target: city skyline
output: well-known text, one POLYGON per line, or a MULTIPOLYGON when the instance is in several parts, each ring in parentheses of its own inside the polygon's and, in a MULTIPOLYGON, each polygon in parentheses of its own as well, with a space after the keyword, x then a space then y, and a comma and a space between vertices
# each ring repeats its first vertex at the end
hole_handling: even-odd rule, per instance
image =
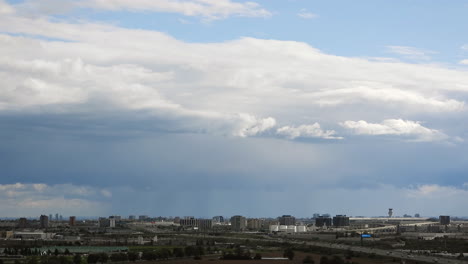
POLYGON ((232 0, 131 1, 65 0, 0 0, 0 211, 7 216, 41 215, 59 211, 63 215, 101 215, 142 213, 150 215, 274 215, 278 214, 305 215, 317 212, 366 216, 385 215, 387 208, 395 208, 395 215, 410 214, 468 216, 468 180, 467 110, 468 82, 468 2, 460 0, 443 3, 435 1, 330 1, 326 2, 269 0, 254 1, 232 0))

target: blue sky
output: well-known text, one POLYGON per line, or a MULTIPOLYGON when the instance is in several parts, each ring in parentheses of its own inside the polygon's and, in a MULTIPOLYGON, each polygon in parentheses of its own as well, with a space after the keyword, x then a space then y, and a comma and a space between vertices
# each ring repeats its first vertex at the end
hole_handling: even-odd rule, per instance
POLYGON ((390 206, 397 215, 420 213, 427 216, 441 214, 466 215, 468 195, 466 101, 468 97, 468 1, 264 1, 250 2, 227 0, 116 0, 110 1, 88 0, 0 1, 0 119, 0 210, 8 216, 31 216, 58 212, 64 215, 94 215, 127 214, 212 216, 217 215, 275 216, 285 214, 309 216, 316 212, 355 215, 385 215, 390 206))

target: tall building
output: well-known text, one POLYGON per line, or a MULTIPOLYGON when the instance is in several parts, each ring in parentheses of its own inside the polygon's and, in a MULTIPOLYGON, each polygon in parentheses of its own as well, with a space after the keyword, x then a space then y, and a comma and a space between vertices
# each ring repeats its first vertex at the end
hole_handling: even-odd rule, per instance
POLYGON ((69 219, 69 225, 71 226, 75 226, 76 218, 75 216, 70 216, 69 219))
POLYGON ((130 215, 128 219, 133 221, 134 220, 136 219, 136 216, 134 215, 130 215))
POLYGON ((138 220, 143 221, 145 221, 149 219, 150 218, 146 215, 140 215, 138 218, 138 220))
POLYGON ((345 215, 335 215, 337 216, 333 217, 333 226, 338 227, 350 226, 350 222, 349 217, 348 217, 345 215))
POLYGON ((100 217, 99 220, 99 227, 103 228, 107 227, 114 228, 115 226, 115 218, 110 218, 100 217))
POLYGON ((332 224, 332 219, 331 217, 323 216, 319 216, 315 219, 315 223, 316 227, 321 227, 325 226, 330 227, 332 224))
POLYGON ((179 219, 179 222, 180 226, 186 227, 195 228, 199 230, 207 230, 212 228, 213 224, 213 220, 211 219, 196 219, 193 217, 186 217, 183 219, 179 219))
POLYGON ((59 220, 59 215, 57 212, 55 215, 55 221, 58 222, 59 220))
POLYGON ((290 215, 284 215, 278 218, 280 225, 295 225, 296 221, 295 217, 294 217, 290 215))
POLYGON ((49 220, 48 216, 44 215, 41 215, 40 218, 40 224, 41 228, 48 228, 49 226, 49 220))
POLYGON ((231 217, 230 221, 231 223, 231 229, 235 231, 244 231, 246 228, 246 218, 242 216, 238 215, 231 217))
POLYGON ((441 225, 449 225, 451 220, 450 221, 450 216, 446 216, 442 215, 440 216, 439 217, 439 221, 441 225))

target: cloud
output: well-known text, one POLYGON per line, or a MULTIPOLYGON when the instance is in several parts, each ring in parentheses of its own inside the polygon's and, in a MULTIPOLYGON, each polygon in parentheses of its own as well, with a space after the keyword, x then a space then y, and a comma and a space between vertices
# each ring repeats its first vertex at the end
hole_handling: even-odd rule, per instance
POLYGON ((466 44, 462 46, 461 49, 463 50, 467 50, 468 52, 468 44, 466 44))
POLYGON ((463 59, 465 60, 462 60, 458 63, 464 65, 468 65, 468 59, 463 59))
POLYGON ((103 194, 101 196, 100 192, 107 192, 109 191, 87 186, 79 186, 71 184, 62 184, 50 185, 42 183, 26 184, 28 183, 17 183, 13 184, 0 184, 0 209, 4 212, 8 212, 8 216, 28 216, 52 213, 53 212, 59 212, 65 215, 74 215, 78 214, 89 215, 99 215, 106 212, 108 205, 102 200, 110 196, 103 194))
POLYGON ((49 0, 43 1, 33 0, 29 0, 24 3, 17 5, 17 9, 21 9, 30 13, 50 14, 63 13, 78 8, 85 8, 109 11, 151 12, 155 12, 174 13, 194 17, 200 17, 206 20, 210 20, 225 19, 231 17, 261 17, 265 18, 273 15, 269 11, 261 7, 258 3, 252 2, 234 2, 230 0, 154 0, 150 1, 144 0, 115 0, 111 1, 103 0, 79 0, 75 1, 71 0, 49 0))
POLYGON ((437 52, 429 50, 418 49, 418 48, 406 46, 387 46, 387 51, 394 54, 401 55, 409 59, 416 60, 430 60, 432 54, 436 54, 437 52))
POLYGON ((363 120, 357 121, 346 121, 341 124, 343 127, 352 130, 355 134, 360 135, 366 135, 379 136, 383 135, 404 136, 413 138, 417 141, 437 141, 444 140, 449 137, 443 133, 439 131, 434 129, 430 129, 423 126, 418 122, 408 120, 396 119, 387 119, 380 123, 369 123, 363 120))
POLYGON ((318 16, 318 15, 308 11, 307 9, 301 9, 298 13, 297 15, 302 18, 306 19, 310 19, 317 18, 318 16))
POLYGON ((13 14, 15 12, 14 8, 10 5, 4 0, 0 0, 0 14, 5 15, 13 14))
MULTIPOLYGON (((0 30, 6 33, 0 35, 0 76, 4 84, 0 89, 0 112, 21 114, 43 113, 77 114, 107 119, 107 113, 120 112, 122 118, 154 119, 154 126, 168 132, 203 133, 243 137, 275 135, 267 131, 282 129, 275 124, 280 123, 289 134, 285 138, 303 137, 314 135, 313 128, 306 125, 295 127, 289 124, 337 123, 341 120, 352 120, 356 118, 376 118, 376 114, 395 113, 402 117, 436 113, 456 115, 465 110, 464 97, 468 92, 468 78, 464 71, 435 66, 379 61, 330 55, 301 42, 244 38, 218 43, 188 43, 156 31, 127 29, 100 23, 72 23, 51 21, 43 17, 37 18, 25 17, 14 14, 0 16, 0 30), (367 110, 363 113, 355 113, 363 108, 367 110)), ((324 130, 320 137, 335 137, 324 130)))
POLYGON ((342 137, 338 137, 334 135, 336 135, 336 131, 332 130, 322 130, 320 124, 316 123, 310 125, 301 125, 297 127, 284 126, 277 129, 276 133, 279 135, 284 136, 290 139, 301 138, 310 138, 333 139, 342 139, 342 137))

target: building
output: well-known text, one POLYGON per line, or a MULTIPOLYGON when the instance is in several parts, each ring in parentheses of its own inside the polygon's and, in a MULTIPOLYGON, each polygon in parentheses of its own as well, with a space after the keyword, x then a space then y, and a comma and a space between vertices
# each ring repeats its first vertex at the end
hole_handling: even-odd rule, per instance
POLYGON ((333 226, 338 227, 342 227, 349 226, 350 224, 350 218, 345 215, 335 215, 337 216, 333 217, 333 226))
POLYGON ((139 217, 138 215, 138 220, 141 221, 145 221, 149 219, 150 218, 146 215, 140 215, 139 217))
POLYGON ((193 217, 185 217, 184 219, 180 219, 179 222, 180 226, 187 228, 191 228, 199 230, 208 230, 212 228, 213 224, 213 220, 211 219, 196 219, 193 217))
POLYGON ((281 225, 285 225, 289 226, 290 225, 294 225, 296 224, 296 220, 295 217, 294 217, 290 215, 284 215, 278 218, 280 226, 281 225))
POLYGON ((114 228, 115 226, 115 220, 114 218, 110 218, 100 217, 99 220, 99 227, 104 228, 108 227, 110 228, 114 228))
POLYGON ((320 216, 315 219, 315 226, 318 227, 323 227, 325 226, 330 227, 332 224, 332 218, 330 217, 324 216, 320 216))
POLYGON ((24 218, 20 218, 19 220, 18 227, 20 228, 24 228, 28 227, 28 221, 27 219, 23 217, 24 218))
POLYGON ((224 223, 224 217, 222 216, 214 216, 212 219, 214 223, 218 224, 223 223, 224 223))
POLYGON ((71 226, 75 226, 76 218, 75 216, 70 216, 69 219, 69 225, 71 226))
POLYGON ((439 221, 441 225, 449 225, 450 223, 450 216, 442 215, 440 216, 439 217, 439 221))
POLYGON ((134 215, 130 215, 128 218, 129 220, 134 221, 136 218, 136 216, 134 215))
POLYGON ((247 228, 250 230, 258 230, 262 228, 264 220, 255 218, 249 218, 251 219, 247 219, 247 228))
POLYGON ((55 215, 55 221, 58 222, 59 220, 59 215, 57 212, 55 215))
POLYGON ((244 231, 246 228, 246 218, 242 216, 238 215, 231 217, 230 221, 231 225, 231 229, 234 231, 244 231))
POLYGON ((48 216, 44 215, 41 215, 40 218, 40 227, 43 228, 48 228, 49 226, 49 220, 48 216))

